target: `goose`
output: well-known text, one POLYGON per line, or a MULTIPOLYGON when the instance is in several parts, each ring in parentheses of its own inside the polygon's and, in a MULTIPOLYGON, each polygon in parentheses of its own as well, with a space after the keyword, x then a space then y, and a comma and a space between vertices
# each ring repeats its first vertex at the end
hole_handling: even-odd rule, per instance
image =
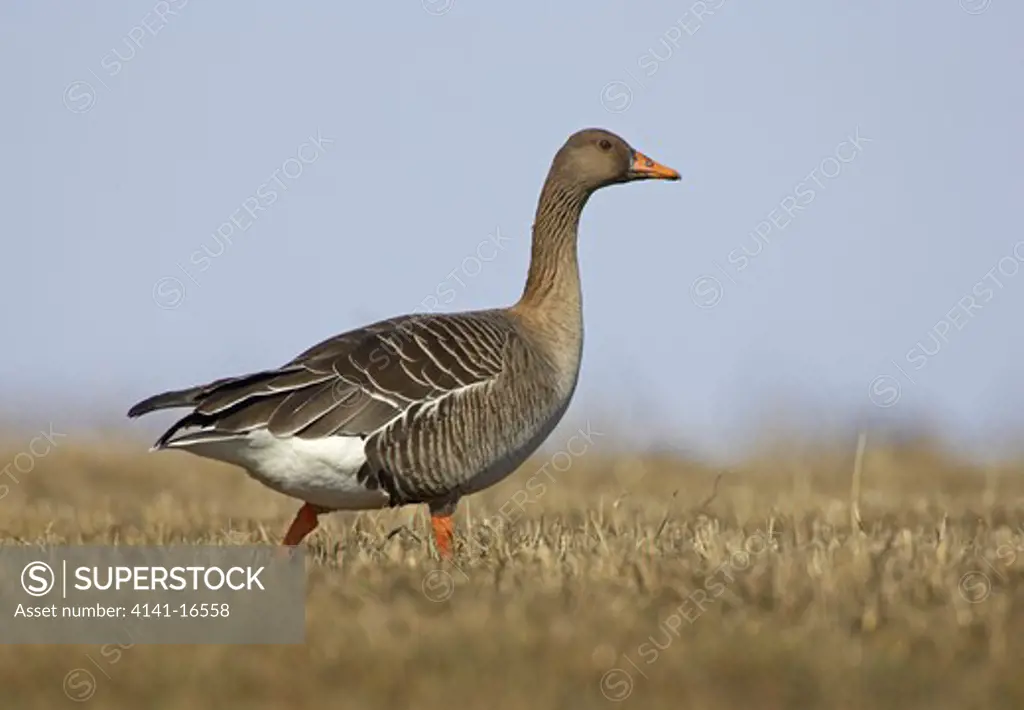
POLYGON ((132 406, 128 418, 170 408, 191 408, 159 438, 150 450, 175 449, 240 466, 253 478, 277 492, 304 501, 283 538, 283 546, 297 546, 316 528, 323 513, 427 504, 438 556, 451 559, 454 536, 453 514, 461 497, 483 490, 508 476, 540 446, 564 415, 577 386, 583 343, 582 298, 577 253, 578 226, 583 208, 594 191, 609 185, 652 179, 680 180, 680 174, 635 150, 623 139, 608 130, 592 128, 575 132, 556 153, 542 189, 532 229, 531 255, 525 287, 519 300, 509 307, 454 313, 419 313, 390 318, 326 339, 279 367, 154 395, 132 406))

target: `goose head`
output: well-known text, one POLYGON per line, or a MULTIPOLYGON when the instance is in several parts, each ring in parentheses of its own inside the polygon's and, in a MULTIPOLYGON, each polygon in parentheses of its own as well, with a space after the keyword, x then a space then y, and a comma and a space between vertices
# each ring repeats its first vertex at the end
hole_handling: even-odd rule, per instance
POLYGON ((609 131, 602 129, 591 128, 578 131, 570 137, 556 155, 552 165, 551 176, 563 183, 570 184, 588 193, 605 186, 648 179, 679 180, 680 176, 677 171, 654 161, 630 146, 624 139, 609 131))

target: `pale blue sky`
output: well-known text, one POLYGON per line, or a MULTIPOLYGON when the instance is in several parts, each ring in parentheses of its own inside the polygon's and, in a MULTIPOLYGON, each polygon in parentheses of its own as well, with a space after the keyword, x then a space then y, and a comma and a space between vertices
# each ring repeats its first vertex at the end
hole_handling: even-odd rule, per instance
MULTIPOLYGON (((132 2, 4 4, 0 10, 0 48, 5 108, 0 119, 0 185, 5 274, 0 286, 6 336, 0 363, 0 387, 8 414, 25 422, 79 420, 91 412, 116 422, 131 403, 153 392, 279 364, 324 337, 374 319, 421 309, 433 293, 447 311, 507 304, 521 293, 535 200, 552 155, 570 133, 586 126, 605 126, 684 175, 681 183, 647 183, 603 190, 589 205, 581 229, 586 335, 582 381, 569 419, 610 418, 689 448, 730 453, 783 410, 801 412, 808 426, 829 426, 856 418, 929 417, 959 441, 978 444, 1009 438, 1024 424, 1021 328, 1024 244, 1017 206, 1022 202, 1024 7, 1009 0, 935 0, 798 3, 698 2, 486 4, 444 0, 393 4, 132 2), (233 217, 238 224, 225 249, 211 235, 233 217), (502 249, 481 246, 499 229, 502 249)), ((123 423, 126 432, 164 423, 123 423)))

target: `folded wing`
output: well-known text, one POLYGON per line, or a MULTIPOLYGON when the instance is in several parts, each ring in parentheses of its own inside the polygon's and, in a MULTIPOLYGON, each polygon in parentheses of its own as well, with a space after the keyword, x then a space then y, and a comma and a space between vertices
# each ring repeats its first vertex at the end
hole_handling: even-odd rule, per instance
POLYGON ((277 436, 313 439, 335 436, 371 436, 417 404, 428 404, 444 396, 487 381, 501 374, 509 332, 489 311, 449 315, 415 315, 387 320, 325 340, 278 369, 218 380, 199 387, 160 394, 139 403, 128 412, 133 417, 162 408, 193 407, 193 411, 173 425, 156 443, 157 448, 184 447, 234 438, 262 428, 277 436))

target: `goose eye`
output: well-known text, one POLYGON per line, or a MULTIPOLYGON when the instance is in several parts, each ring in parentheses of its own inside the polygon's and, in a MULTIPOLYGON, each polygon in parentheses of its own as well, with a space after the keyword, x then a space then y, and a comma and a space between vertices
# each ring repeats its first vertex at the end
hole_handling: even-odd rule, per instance
POLYGON ((607 151, 611 149, 612 146, 610 141, 606 139, 599 140, 599 147, 603 150, 607 151))

